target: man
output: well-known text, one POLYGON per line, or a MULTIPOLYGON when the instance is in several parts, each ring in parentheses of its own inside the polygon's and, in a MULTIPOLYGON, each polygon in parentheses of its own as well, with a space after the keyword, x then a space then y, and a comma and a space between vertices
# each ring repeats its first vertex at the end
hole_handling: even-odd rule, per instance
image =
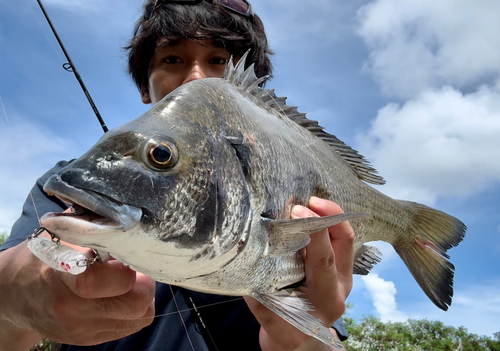
MULTIPOLYGON (((31 200, 26 202, 21 218, 16 222, 0 256, 0 350, 25 350, 38 342, 42 336, 63 343, 63 350, 304 350, 329 350, 327 346, 305 335, 251 298, 240 299, 198 293, 152 281, 149 277, 133 271, 116 261, 92 265, 83 274, 75 276, 55 271, 42 263, 28 251, 26 238, 38 225, 31 200)), ((247 65, 255 63, 257 76, 271 75, 270 52, 262 23, 245 0, 184 1, 148 0, 144 5, 144 12, 137 24, 129 46, 129 72, 140 90, 142 101, 147 104, 157 102, 177 87, 195 79, 221 76, 226 62, 232 54, 237 61, 250 48, 247 65)), ((352 286, 353 231, 347 222, 313 235, 305 251, 306 279, 301 289, 315 306, 319 317, 328 325, 332 325, 344 312, 346 298, 352 286)), ((39 213, 63 211, 68 206, 42 192, 44 181, 68 163, 62 161, 40 178, 32 192, 39 213)), ((295 206, 292 213, 293 217, 321 216, 341 213, 340 208, 331 202, 312 197, 308 208, 295 206)), ((341 324, 336 324, 331 333, 346 338, 341 324)))

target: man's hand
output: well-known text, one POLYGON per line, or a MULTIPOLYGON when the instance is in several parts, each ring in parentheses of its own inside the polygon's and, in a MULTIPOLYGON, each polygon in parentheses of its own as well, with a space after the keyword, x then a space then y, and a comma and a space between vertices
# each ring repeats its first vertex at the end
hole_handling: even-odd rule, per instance
MULTIPOLYGON (((354 233, 348 221, 311 235, 311 243, 304 249, 306 280, 299 290, 305 293, 306 297, 316 308, 316 315, 327 325, 331 325, 342 316, 345 310, 345 301, 352 288, 354 233)), ((261 325, 260 342, 263 351, 308 350, 330 350, 328 346, 313 338, 307 336, 252 298, 246 296, 245 300, 261 325)), ((292 211, 292 218, 335 215, 343 212, 339 206, 330 201, 312 197, 309 202, 309 209, 302 206, 295 206, 292 211)), ((336 332, 332 329, 332 333, 336 332)))
POLYGON ((151 278, 133 271, 118 261, 112 260, 104 264, 96 263, 90 266, 84 273, 77 275, 56 271, 43 263, 31 253, 27 247, 27 241, 0 253, 0 294, 2 298, 0 302, 0 326, 3 330, 0 350, 25 350, 27 345, 20 345, 21 339, 30 340, 28 347, 40 340, 41 336, 57 342, 78 345, 91 345, 121 338, 141 330, 152 322, 154 315, 155 282, 151 278), (9 339, 9 330, 16 336, 9 339))

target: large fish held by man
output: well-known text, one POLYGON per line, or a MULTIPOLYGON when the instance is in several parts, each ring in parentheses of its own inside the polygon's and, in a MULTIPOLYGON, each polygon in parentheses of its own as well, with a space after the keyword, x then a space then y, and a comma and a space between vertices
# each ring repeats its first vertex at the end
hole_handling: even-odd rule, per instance
POLYGON ((303 297, 288 288, 305 277, 303 259, 299 251, 310 242, 309 234, 349 219, 355 233, 354 273, 365 274, 380 260, 380 251, 363 243, 380 240, 391 243, 420 286, 434 304, 445 311, 451 303, 454 267, 447 259, 446 251, 460 242, 465 234, 465 225, 455 218, 420 204, 390 198, 364 183, 384 184, 383 180, 362 156, 293 107, 289 106, 271 90, 262 89, 259 85, 265 78, 257 79, 252 66, 244 70, 245 57, 234 67, 229 61, 222 79, 212 78, 193 81, 178 88, 138 118, 106 134, 86 153, 48 180, 43 190, 73 206, 73 213, 48 213, 42 219, 42 225, 64 241, 110 253, 115 258, 158 281, 213 294, 252 296, 305 333, 329 344, 337 345, 322 322, 306 311, 314 309, 303 297), (329 199, 340 205, 346 214, 320 218, 289 219, 294 204, 306 205, 311 195, 329 199))

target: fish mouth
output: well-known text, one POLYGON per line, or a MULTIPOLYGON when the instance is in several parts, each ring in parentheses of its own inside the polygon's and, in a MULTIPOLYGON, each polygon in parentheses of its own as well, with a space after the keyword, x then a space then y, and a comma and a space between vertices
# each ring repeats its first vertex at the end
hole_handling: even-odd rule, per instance
POLYGON ((117 231, 119 230, 124 231, 130 229, 139 222, 142 216, 142 210, 134 206, 121 203, 103 194, 94 191, 73 186, 67 183, 58 175, 53 175, 46 183, 43 189, 47 194, 55 196, 72 208, 72 212, 54 213, 47 213, 41 219, 43 226, 44 222, 54 219, 68 220, 77 225, 90 225, 92 230, 97 232, 110 230, 117 231))

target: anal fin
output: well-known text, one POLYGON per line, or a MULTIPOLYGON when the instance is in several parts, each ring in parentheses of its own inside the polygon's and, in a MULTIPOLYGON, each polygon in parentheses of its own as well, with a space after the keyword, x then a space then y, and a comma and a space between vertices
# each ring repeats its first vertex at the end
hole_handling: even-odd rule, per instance
POLYGON ((314 306, 306 299, 299 296, 304 294, 294 290, 283 290, 270 294, 255 293, 251 295, 269 309, 305 334, 315 338, 336 350, 347 350, 338 337, 331 333, 328 327, 325 326, 321 320, 308 313, 308 311, 314 311, 314 306))
POLYGON ((382 254, 378 248, 372 246, 364 245, 356 251, 354 255, 354 262, 353 273, 360 275, 367 275, 374 265, 380 262, 382 254))
POLYGON ((355 213, 345 213, 336 215, 321 217, 312 217, 292 219, 277 220, 273 220, 266 218, 262 218, 262 223, 268 232, 269 240, 269 247, 267 255, 286 255, 293 254, 307 245, 310 241, 310 235, 334 225, 350 220, 360 218, 370 218, 369 213, 357 212, 355 213))

